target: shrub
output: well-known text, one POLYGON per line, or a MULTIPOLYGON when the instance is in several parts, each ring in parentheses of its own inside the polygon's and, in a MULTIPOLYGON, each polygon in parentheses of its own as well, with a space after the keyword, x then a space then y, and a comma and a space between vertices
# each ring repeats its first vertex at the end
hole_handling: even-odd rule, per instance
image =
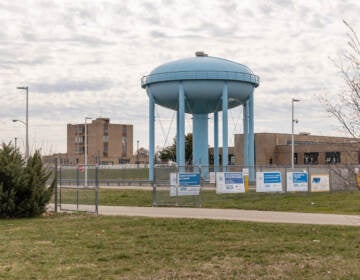
POLYGON ((18 150, 14 149, 11 145, 2 144, 0 151, 0 217, 30 217, 37 216, 45 212, 47 204, 51 198, 54 181, 49 189, 47 186, 47 182, 51 175, 51 172, 45 168, 42 162, 40 152, 37 151, 25 162, 18 150))

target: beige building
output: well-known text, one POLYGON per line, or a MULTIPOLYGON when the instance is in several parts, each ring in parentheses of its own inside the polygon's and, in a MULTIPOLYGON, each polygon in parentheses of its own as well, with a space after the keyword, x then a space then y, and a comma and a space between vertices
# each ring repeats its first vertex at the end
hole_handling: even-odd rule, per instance
MULTIPOLYGON (((295 134, 294 149, 294 161, 295 165, 306 165, 310 164, 315 165, 338 164, 360 164, 360 139, 340 137, 320 136, 311 135, 308 133, 295 134)), ((276 165, 291 165, 291 134, 269 133, 255 133, 255 164, 259 166, 276 165)), ((235 161, 235 165, 243 165, 243 134, 236 134, 234 151, 235 161)))
MULTIPOLYGON (((121 124, 111 124, 109 118, 98 118, 87 124, 88 164, 110 164, 129 163, 133 154, 133 125, 121 124)), ((85 124, 67 124, 67 155, 69 164, 83 164, 85 160, 85 124)))

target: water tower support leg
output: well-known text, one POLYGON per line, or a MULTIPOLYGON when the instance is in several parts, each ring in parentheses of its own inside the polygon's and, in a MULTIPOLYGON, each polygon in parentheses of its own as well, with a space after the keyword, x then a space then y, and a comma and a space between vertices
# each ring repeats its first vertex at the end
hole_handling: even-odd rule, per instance
POLYGON ((155 147, 155 115, 154 113, 155 109, 155 105, 154 98, 150 90, 148 88, 149 104, 149 179, 150 181, 154 181, 154 169, 155 147))
POLYGON ((179 144, 178 146, 179 140, 179 110, 177 110, 176 121, 176 162, 179 163, 179 157, 180 159, 179 152, 179 144))
POLYGON ((226 171, 228 163, 228 90, 227 83, 224 83, 224 85, 222 91, 222 97, 223 125, 223 144, 222 159, 223 171, 226 171))
POLYGON ((179 140, 178 144, 179 148, 179 155, 178 166, 180 167, 180 171, 184 171, 185 169, 185 96, 184 89, 182 84, 180 84, 179 87, 179 136, 179 140))
POLYGON ((249 176, 250 182, 255 182, 255 172, 254 168, 255 162, 255 158, 254 139, 254 98, 253 91, 250 95, 249 100, 249 148, 249 163, 250 169, 249 176))
POLYGON ((218 171, 219 161, 219 155, 218 138, 218 111, 214 112, 214 171, 216 172, 218 171))
POLYGON ((208 151, 208 114, 193 114, 193 166, 200 166, 201 171, 201 175, 205 180, 209 180, 209 171, 208 164, 209 166, 208 151))
POLYGON ((245 168, 249 168, 249 149, 248 145, 249 141, 249 102, 248 100, 244 103, 243 108, 243 164, 245 168))

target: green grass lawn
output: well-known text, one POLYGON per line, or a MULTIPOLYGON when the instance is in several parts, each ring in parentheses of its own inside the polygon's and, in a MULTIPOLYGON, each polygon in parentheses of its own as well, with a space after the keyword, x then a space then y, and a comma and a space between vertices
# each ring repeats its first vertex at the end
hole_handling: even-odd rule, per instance
MULTIPOLYGON (((215 191, 202 191, 201 198, 202 207, 207 208, 227 208, 256 210, 285 211, 324 213, 353 214, 360 214, 360 191, 346 192, 316 193, 288 193, 268 194, 251 192, 243 194, 238 194, 216 195, 215 191)), ((99 205, 140 206, 152 206, 153 194, 151 190, 100 189, 99 194, 99 205)), ((94 203, 95 199, 95 191, 80 190, 78 195, 80 203, 94 203)), ((76 203, 76 192, 73 190, 62 190, 63 203, 76 203)), ((175 204, 176 198, 170 198, 167 191, 159 191, 157 195, 159 201, 171 203, 175 204)), ((195 202, 198 202, 198 198, 195 198, 195 202)), ((188 200, 193 200, 191 196, 188 200)))
POLYGON ((356 227, 269 224, 223 221, 180 219, 162 219, 76 215, 67 214, 33 219, 0 220, 0 279, 360 279, 360 229, 356 227))

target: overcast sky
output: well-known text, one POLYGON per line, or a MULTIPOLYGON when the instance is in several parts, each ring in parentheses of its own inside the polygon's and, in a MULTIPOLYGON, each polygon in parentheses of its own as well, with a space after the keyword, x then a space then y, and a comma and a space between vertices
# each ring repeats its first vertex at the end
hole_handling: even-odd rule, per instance
MULTIPOLYGON (((0 5, 0 98, 1 102, 0 119, 0 140, 8 142, 18 136, 20 148, 24 146, 25 130, 21 123, 12 123, 12 119, 25 120, 25 93, 15 87, 29 85, 30 115, 30 147, 41 148, 44 154, 66 151, 66 123, 84 123, 84 117, 109 117, 112 123, 134 124, 134 146, 139 139, 141 146, 148 146, 148 101, 146 93, 140 86, 140 78, 157 66, 169 61, 194 56, 195 51, 202 50, 212 56, 221 57, 245 64, 260 76, 261 82, 255 93, 255 132, 291 133, 291 98, 296 97, 303 101, 296 104, 295 113, 299 121, 295 131, 310 132, 315 135, 343 135, 335 120, 330 118, 319 100, 321 96, 333 98, 344 89, 344 84, 331 59, 338 59, 346 46, 346 27, 341 20, 346 20, 360 33, 360 4, 358 0, 290 1, 283 0, 263 1, 259 0, 217 1, 205 0, 99 1, 1 0, 0 5)), ((157 107, 156 145, 160 147, 170 144, 174 135, 175 122, 171 111, 157 107)), ((232 134, 242 132, 242 111, 240 107, 229 112, 229 140, 233 143, 232 134)), ((187 131, 191 131, 191 117, 187 116, 187 131)), ((212 136, 209 142, 212 146, 212 136)))

